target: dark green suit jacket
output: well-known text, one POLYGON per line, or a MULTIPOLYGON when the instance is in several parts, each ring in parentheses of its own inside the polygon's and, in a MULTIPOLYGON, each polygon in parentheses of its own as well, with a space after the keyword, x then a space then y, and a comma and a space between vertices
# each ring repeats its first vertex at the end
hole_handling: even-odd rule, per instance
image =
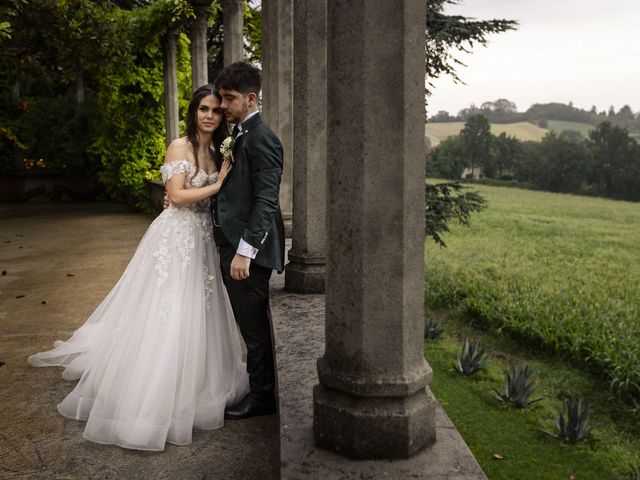
POLYGON ((237 248, 241 238, 259 251, 253 261, 258 265, 281 272, 284 270, 284 227, 279 202, 279 192, 283 166, 283 149, 278 137, 264 124, 259 112, 242 124, 242 134, 237 137, 233 150, 234 162, 233 167, 215 198, 213 206, 216 210, 215 215, 224 235, 234 248, 237 248))

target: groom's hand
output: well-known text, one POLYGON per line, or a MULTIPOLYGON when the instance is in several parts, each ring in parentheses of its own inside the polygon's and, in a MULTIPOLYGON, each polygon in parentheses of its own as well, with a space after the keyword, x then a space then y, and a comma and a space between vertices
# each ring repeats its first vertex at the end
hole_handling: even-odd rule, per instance
POLYGON ((163 208, 165 209, 169 207, 170 203, 169 198, 167 193, 165 192, 163 199, 163 208))
POLYGON ((240 255, 236 253, 231 263, 231 269, 230 274, 233 279, 238 280, 242 280, 249 277, 249 270, 251 258, 240 255))

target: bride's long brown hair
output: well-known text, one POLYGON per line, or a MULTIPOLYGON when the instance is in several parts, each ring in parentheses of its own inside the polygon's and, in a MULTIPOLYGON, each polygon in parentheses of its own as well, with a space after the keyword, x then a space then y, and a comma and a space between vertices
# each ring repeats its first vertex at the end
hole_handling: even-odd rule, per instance
MULTIPOLYGON (((201 100, 209 95, 213 95, 221 102, 222 98, 212 84, 208 84, 198 88, 194 91, 192 99, 188 107, 186 118, 186 136, 192 147, 195 161, 196 173, 200 169, 198 156, 199 142, 197 132, 197 113, 201 100)), ((225 115, 221 113, 221 122, 217 129, 213 132, 212 143, 214 147, 214 159, 217 169, 221 168, 222 160, 222 156, 220 153, 220 147, 223 141, 229 134, 229 127, 225 115)))

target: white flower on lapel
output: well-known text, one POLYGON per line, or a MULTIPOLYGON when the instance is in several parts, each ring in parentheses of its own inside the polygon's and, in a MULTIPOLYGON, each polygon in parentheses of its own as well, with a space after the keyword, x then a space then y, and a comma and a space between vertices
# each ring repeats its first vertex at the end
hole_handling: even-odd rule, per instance
POLYGON ((235 143, 235 139, 231 136, 227 136, 223 141, 220 147, 220 152, 225 159, 230 157, 232 156, 233 148, 235 143))

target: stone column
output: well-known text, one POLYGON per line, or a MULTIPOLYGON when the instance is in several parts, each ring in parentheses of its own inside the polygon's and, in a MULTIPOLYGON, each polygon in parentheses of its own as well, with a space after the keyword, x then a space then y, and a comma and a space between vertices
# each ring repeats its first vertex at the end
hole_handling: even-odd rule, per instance
POLYGON ((83 72, 81 68, 79 68, 76 73, 75 84, 74 107, 75 115, 77 118, 80 114, 85 97, 84 95, 85 91, 84 86, 84 76, 83 72))
POLYGON ((285 223, 286 236, 291 236, 292 202, 293 128, 292 118, 293 113, 293 0, 270 0, 262 2, 262 28, 263 76, 263 115, 267 124, 278 136, 282 143, 284 151, 284 170, 280 190, 280 203, 285 223))
POLYGON ((175 29, 170 29, 163 38, 163 66, 164 88, 165 117, 166 137, 166 144, 167 146, 175 139, 179 137, 178 89, 177 84, 177 70, 176 47, 176 41, 178 37, 178 31, 175 29))
POLYGON ((196 16, 190 26, 189 36, 191 44, 192 89, 194 90, 203 85, 208 84, 208 66, 207 35, 207 22, 211 12, 211 0, 191 0, 196 16))
POLYGON ((225 66, 244 59, 243 19, 243 0, 224 0, 223 7, 224 31, 224 45, 223 58, 225 66))
POLYGON ((295 161, 293 168, 293 208, 292 247, 288 254, 289 262, 286 267, 285 290, 298 293, 325 293, 325 217, 327 126, 326 77, 326 35, 327 29, 326 0, 318 0, 311 2, 304 0, 294 0, 294 115, 293 154, 295 161))
MULTIPOLYGON (((18 76, 12 86, 11 91, 11 98, 17 106, 21 101, 21 84, 18 76)), ((25 167, 24 160, 24 155, 21 149, 14 147, 15 155, 14 164, 17 172, 23 171, 25 167)))
POLYGON ((328 39, 327 272, 325 354, 318 362, 319 385, 314 388, 314 438, 317 446, 346 456, 358 458, 407 458, 435 441, 435 401, 428 388, 432 374, 423 354, 424 219, 424 29, 426 12, 424 0, 400 0, 392 2, 328 0, 328 39))

